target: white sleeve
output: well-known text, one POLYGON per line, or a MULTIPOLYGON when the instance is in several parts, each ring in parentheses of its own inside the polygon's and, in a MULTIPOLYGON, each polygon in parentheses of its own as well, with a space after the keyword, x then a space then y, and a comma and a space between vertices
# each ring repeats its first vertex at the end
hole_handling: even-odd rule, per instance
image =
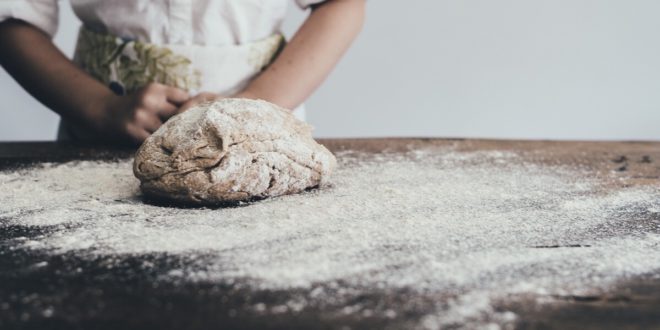
POLYGON ((312 5, 324 2, 327 0, 295 0, 298 5, 301 9, 306 9, 310 7, 312 5))
POLYGON ((22 20, 33 25, 42 30, 52 38, 56 34, 58 23, 58 15, 59 11, 58 0, 0 0, 0 22, 13 18, 22 20))

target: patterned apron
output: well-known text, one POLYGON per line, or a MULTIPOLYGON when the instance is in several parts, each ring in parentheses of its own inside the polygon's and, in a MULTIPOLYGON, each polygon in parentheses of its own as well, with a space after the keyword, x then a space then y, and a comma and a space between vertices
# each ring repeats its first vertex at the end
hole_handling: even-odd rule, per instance
MULTIPOLYGON (((105 84, 118 95, 128 94, 151 82, 155 82, 183 89, 193 95, 201 91, 208 91, 224 95, 232 95, 244 89, 250 81, 271 63, 286 43, 281 33, 249 44, 220 46, 180 45, 159 45, 124 39, 110 35, 98 33, 82 27, 80 31, 73 61, 92 76, 105 84)), ((93 135, 84 128, 75 126, 63 120, 60 124, 58 140, 94 140, 93 135)), ((301 106, 293 111, 298 119, 305 120, 304 107, 301 106)))

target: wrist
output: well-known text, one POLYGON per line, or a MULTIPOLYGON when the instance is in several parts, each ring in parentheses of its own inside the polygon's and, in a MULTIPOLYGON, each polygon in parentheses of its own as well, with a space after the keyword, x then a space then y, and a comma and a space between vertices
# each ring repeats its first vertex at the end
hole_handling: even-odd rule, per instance
POLYGON ((108 124, 113 118, 112 114, 116 109, 121 97, 110 91, 103 93, 93 98, 91 98, 84 111, 84 120, 87 122, 88 126, 98 132, 103 132, 108 130, 108 124))

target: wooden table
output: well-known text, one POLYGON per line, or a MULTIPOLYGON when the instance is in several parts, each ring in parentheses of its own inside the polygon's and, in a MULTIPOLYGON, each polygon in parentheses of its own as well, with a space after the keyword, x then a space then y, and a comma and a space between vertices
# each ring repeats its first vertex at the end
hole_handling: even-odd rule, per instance
MULTIPOLYGON (((386 319, 358 319, 326 316, 323 310, 313 310, 295 314, 284 313, 278 316, 258 317, 244 311, 251 301, 278 300, 286 292, 252 292, 224 285, 194 284, 153 286, 154 271, 140 273, 138 266, 146 257, 158 265, 158 256, 127 258, 124 268, 104 269, 101 260, 80 259, 73 255, 45 256, 37 253, 14 249, 6 243, 11 237, 39 235, 33 227, 7 227, 0 218, 0 328, 51 329, 114 329, 137 328, 144 329, 223 328, 335 328, 342 326, 365 328, 399 327, 403 325, 386 319), (48 297, 64 317, 57 318, 33 317, 22 319, 36 297, 48 297), (50 267, 44 272, 25 272, 28 266, 44 259, 48 260, 50 267), (77 276, 71 270, 79 267, 89 269, 85 276, 77 276), (19 304, 2 304, 10 300, 24 302, 19 304)), ((609 177, 612 187, 660 184, 660 142, 573 142, 436 139, 416 139, 337 139, 319 140, 333 151, 356 150, 367 152, 404 151, 427 146, 450 146, 462 151, 485 150, 511 150, 524 155, 526 160, 539 163, 580 165, 609 177)), ((518 329, 660 329, 660 269, 654 274, 629 280, 599 296, 564 296, 540 307, 529 301, 509 301, 501 306, 520 314, 518 329)), ((0 169, 7 170, 46 161, 51 162, 90 159, 118 159, 131 157, 134 149, 42 142, 36 143, 0 143, 0 169)), ((390 299, 390 297, 366 297, 363 299, 390 299)))

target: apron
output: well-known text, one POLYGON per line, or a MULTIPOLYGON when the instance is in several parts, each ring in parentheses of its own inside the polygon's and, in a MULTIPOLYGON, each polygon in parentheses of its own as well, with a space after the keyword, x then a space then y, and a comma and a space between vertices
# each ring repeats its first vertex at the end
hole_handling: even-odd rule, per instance
MULTIPOLYGON (((124 39, 114 36, 95 32, 83 27, 80 31, 73 61, 89 74, 106 85, 118 95, 126 95, 150 83, 155 82, 185 90, 193 96, 200 91, 209 91, 225 96, 232 95, 243 90, 249 82, 271 63, 285 45, 284 36, 277 34, 248 44, 219 46, 183 45, 159 45, 124 39)), ((94 135, 86 129, 61 120, 57 140, 94 140, 94 135)), ((292 112, 300 120, 305 120, 305 110, 303 105, 292 112)))

